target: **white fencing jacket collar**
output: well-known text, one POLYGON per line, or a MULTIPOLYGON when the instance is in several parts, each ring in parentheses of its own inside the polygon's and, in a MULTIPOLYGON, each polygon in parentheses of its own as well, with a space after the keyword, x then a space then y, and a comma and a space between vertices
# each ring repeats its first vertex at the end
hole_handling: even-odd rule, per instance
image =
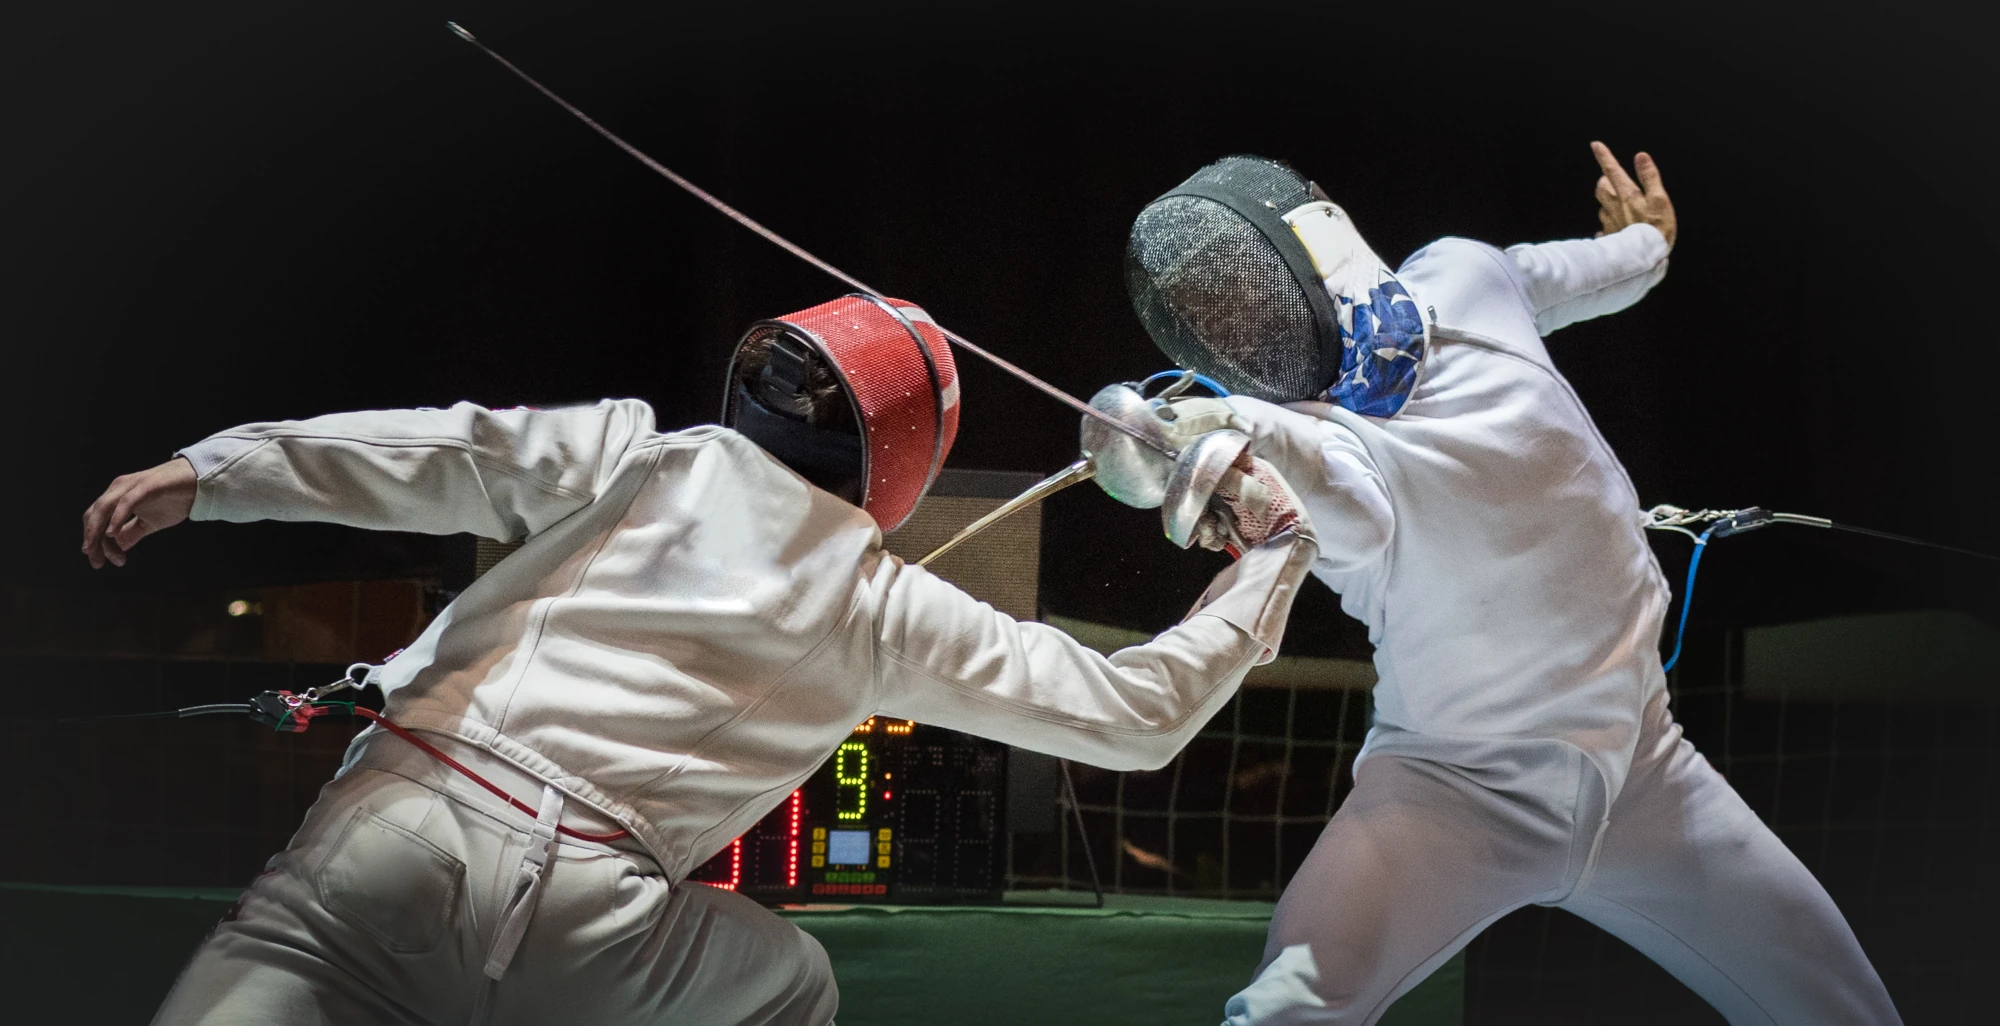
POLYGON ((1287 212, 1283 218, 1307 251, 1324 287, 1334 301, 1343 353, 1337 379, 1318 399, 1363 415, 1388 418, 1400 412, 1419 383, 1429 350, 1429 330, 1415 297, 1363 239, 1344 210, 1328 201, 1316 201, 1287 212))

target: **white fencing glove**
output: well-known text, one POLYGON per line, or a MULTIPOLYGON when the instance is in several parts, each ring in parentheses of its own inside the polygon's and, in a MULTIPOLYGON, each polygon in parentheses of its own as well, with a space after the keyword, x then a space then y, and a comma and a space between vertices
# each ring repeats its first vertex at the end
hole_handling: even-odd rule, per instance
POLYGON ((1250 455, 1247 448, 1232 464, 1211 497, 1208 512, 1201 518, 1192 541, 1211 552, 1232 549, 1239 553, 1261 545, 1272 538, 1290 532, 1316 542, 1317 537, 1302 505, 1288 484, 1270 463, 1250 455))
POLYGON ((1288 532, 1317 545, 1317 539, 1303 504, 1273 465, 1250 454, 1251 437, 1233 430, 1218 430, 1200 436, 1179 454, 1161 506, 1162 524, 1168 539, 1183 548, 1196 544, 1208 549, 1241 553, 1288 532))
POLYGON ((1184 449, 1199 436, 1216 430, 1229 429, 1250 433, 1249 424, 1222 399, 1202 396, 1193 396, 1169 400, 1159 411, 1163 431, 1175 449, 1184 449))

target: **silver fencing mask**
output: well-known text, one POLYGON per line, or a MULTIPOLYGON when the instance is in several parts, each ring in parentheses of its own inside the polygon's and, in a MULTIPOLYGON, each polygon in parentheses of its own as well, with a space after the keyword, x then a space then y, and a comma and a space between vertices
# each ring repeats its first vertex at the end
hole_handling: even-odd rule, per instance
POLYGON ((1409 295, 1354 229, 1344 213, 1291 167, 1262 157, 1237 155, 1212 163, 1142 209, 1130 233, 1125 278, 1136 311, 1151 338, 1175 363, 1211 377, 1231 391, 1274 402, 1323 399, 1371 416, 1394 416, 1417 384, 1429 332, 1409 295))

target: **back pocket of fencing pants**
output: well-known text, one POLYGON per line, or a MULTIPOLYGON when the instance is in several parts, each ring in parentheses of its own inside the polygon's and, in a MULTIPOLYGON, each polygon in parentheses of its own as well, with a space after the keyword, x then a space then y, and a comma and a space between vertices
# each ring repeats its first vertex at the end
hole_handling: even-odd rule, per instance
POLYGON ((465 879, 464 863, 421 836, 362 807, 357 809, 331 850, 325 854, 316 880, 323 907, 348 924, 372 936, 390 953, 417 954, 434 950, 454 916, 465 879))

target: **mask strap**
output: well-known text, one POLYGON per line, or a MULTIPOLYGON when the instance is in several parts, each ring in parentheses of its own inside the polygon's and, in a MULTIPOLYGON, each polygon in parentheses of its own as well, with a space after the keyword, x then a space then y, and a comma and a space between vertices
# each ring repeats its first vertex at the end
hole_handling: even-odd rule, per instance
POLYGON ((756 389, 756 400, 771 411, 801 419, 808 417, 811 398, 806 394, 811 355, 788 334, 781 334, 774 340, 769 352, 769 359, 759 376, 756 389))
POLYGON ((913 339, 924 362, 931 386, 933 413, 933 450, 925 483, 920 495, 926 494, 934 482, 940 469, 943 456, 944 427, 943 388, 940 374, 929 345, 911 319, 893 304, 878 296, 866 293, 853 293, 852 297, 867 300, 886 312, 900 323, 913 339))

